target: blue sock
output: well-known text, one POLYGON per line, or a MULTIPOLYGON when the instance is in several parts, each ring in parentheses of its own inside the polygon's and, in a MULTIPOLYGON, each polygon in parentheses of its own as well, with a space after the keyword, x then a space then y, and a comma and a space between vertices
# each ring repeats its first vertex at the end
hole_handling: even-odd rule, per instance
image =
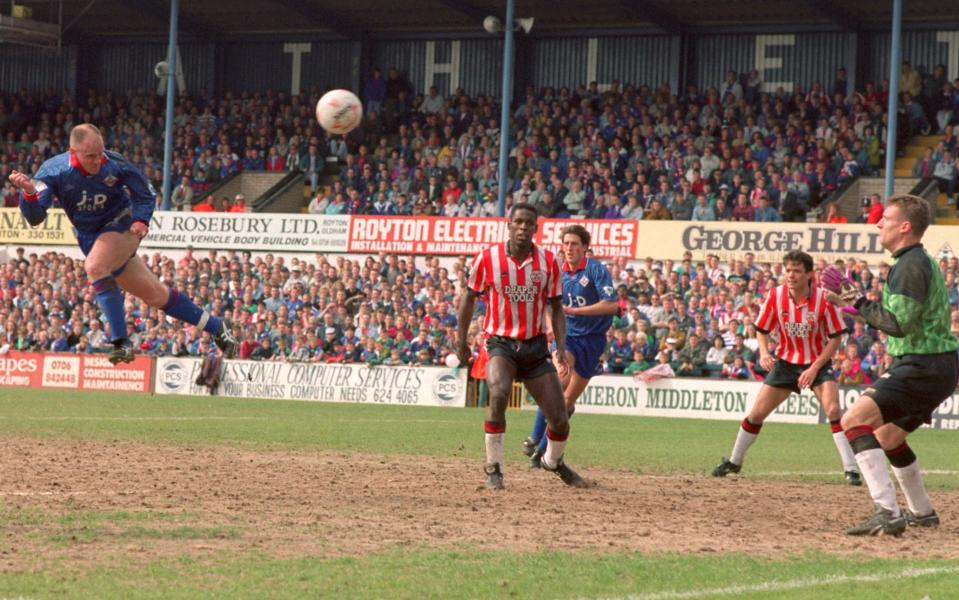
MULTIPOLYGON (((544 434, 539 441, 539 448, 541 453, 545 453, 548 441, 547 437, 544 434)), ((568 409, 568 418, 571 418, 575 410, 575 405, 568 409)), ((544 431, 545 429, 545 417, 543 418, 544 424, 544 431)), ((541 411, 538 413, 541 414, 541 411)))
POLYGON ((113 275, 99 279, 93 282, 92 286, 94 290, 97 302, 106 318, 110 326, 112 341, 125 339, 127 335, 126 319, 123 293, 117 285, 113 275))
POLYGON ((176 288, 171 287, 168 301, 161 309, 167 314, 177 319, 199 327, 215 336, 221 329, 221 319, 205 311, 179 292, 176 288))
POLYGON ((545 432, 547 424, 546 419, 542 411, 538 409, 535 418, 533 427, 530 436, 532 438, 538 442, 545 439, 545 432))

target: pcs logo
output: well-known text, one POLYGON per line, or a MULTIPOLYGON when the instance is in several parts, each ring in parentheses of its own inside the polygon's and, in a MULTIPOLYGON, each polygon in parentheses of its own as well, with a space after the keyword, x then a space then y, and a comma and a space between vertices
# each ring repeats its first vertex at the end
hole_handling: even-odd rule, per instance
POLYGON ((455 375, 451 372, 447 372, 437 377, 432 386, 434 398, 441 404, 448 405, 455 405, 462 401, 463 391, 464 385, 459 376, 455 375))
POLYGON ((160 374, 160 382, 165 391, 172 393, 179 393, 187 388, 189 374, 184 366, 179 362, 170 362, 165 366, 160 374))

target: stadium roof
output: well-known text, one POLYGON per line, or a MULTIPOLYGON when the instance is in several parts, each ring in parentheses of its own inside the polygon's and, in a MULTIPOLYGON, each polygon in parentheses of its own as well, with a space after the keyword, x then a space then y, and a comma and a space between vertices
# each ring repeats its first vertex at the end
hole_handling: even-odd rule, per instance
MULTIPOLYGON (((570 35, 631 29, 667 33, 758 29, 789 30, 820 28, 848 30, 889 28, 892 1, 858 0, 589 0, 517 0, 517 17, 535 17, 534 35, 570 35)), ((221 38, 283 34, 292 35, 326 35, 355 39, 365 36, 473 32, 482 36, 481 21, 487 15, 503 16, 504 0, 180 0, 180 31, 185 39, 221 38)), ((162 37, 168 32, 169 0, 18 0, 32 10, 34 20, 63 24, 65 43, 100 37, 162 37)), ((904 27, 944 29, 959 24, 959 2, 944 0, 908 0, 904 2, 904 27)))

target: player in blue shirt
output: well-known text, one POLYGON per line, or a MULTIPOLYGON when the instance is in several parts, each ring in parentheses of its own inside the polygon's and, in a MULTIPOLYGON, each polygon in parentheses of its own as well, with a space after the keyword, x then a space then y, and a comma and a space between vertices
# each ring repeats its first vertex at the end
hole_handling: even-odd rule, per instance
MULTIPOLYGON (((597 373, 599 360, 605 349, 607 342, 606 335, 612 323, 613 315, 619 312, 611 276, 607 268, 599 261, 586 256, 591 239, 589 232, 581 225, 571 225, 563 229, 561 238, 565 257, 562 267, 563 277, 563 301, 567 324, 566 349, 566 360, 570 367, 559 371, 563 386, 565 403, 570 417, 574 411, 575 403, 587 386, 590 379, 597 373)), ((546 421, 542 412, 538 410, 531 434, 523 443, 523 452, 531 458, 530 466, 537 469, 540 465, 540 458, 545 451, 547 441, 545 435, 546 421)))
POLYGON ((110 326, 114 347, 109 359, 114 364, 133 361, 133 345, 126 336, 127 329, 122 288, 169 315, 209 332, 226 357, 233 357, 237 346, 230 323, 204 311, 177 290, 163 285, 142 260, 133 260, 141 240, 146 236, 155 205, 155 190, 143 175, 118 153, 105 151, 101 132, 92 124, 80 124, 71 130, 69 151, 50 158, 42 164, 33 177, 15 170, 8 178, 21 192, 19 207, 26 220, 33 226, 41 225, 56 198, 75 228, 79 247, 86 257, 84 266, 100 307, 110 326))

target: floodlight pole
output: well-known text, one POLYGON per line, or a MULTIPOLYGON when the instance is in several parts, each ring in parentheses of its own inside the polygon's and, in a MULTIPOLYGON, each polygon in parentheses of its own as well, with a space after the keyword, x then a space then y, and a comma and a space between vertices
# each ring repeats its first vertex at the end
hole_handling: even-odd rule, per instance
POLYGON ((515 0, 506 0, 506 15, 504 23, 504 39, 501 118, 500 129, 500 145, 499 156, 497 213, 500 217, 505 216, 505 204, 509 147, 511 103, 513 83, 513 65, 515 16, 515 0))
POLYGON ((169 210, 171 205, 172 175, 173 133, 174 102, 176 94, 176 58, 178 11, 178 0, 171 0, 170 11, 170 24, 167 61, 168 69, 166 91, 166 105, 162 194, 162 210, 169 210))
POLYGON ((884 188, 884 201, 888 201, 892 196, 895 170, 898 120, 898 97, 900 90, 899 82, 902 59, 901 54, 902 0, 893 0, 890 64, 889 78, 890 82, 890 88, 888 100, 888 112, 886 158, 884 188))

